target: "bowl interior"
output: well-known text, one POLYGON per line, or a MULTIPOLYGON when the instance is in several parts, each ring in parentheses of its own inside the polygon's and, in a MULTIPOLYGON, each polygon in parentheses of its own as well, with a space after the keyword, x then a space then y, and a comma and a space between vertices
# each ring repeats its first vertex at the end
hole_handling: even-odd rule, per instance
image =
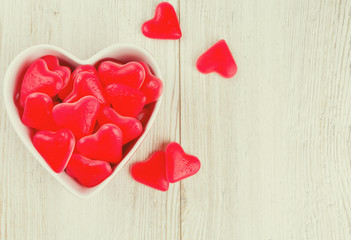
POLYGON ((16 95, 20 87, 21 80, 30 64, 35 60, 46 55, 52 55, 57 56, 64 65, 68 65, 74 70, 77 66, 85 64, 95 65, 104 59, 114 59, 120 62, 125 63, 131 61, 142 61, 149 65, 150 68, 156 76, 162 79, 159 68, 155 60, 149 52, 142 48, 134 45, 126 44, 118 44, 102 50, 87 60, 80 60, 70 53, 60 48, 50 45, 39 45, 29 48, 18 55, 11 63, 6 73, 4 83, 4 101, 10 120, 18 135, 27 148, 50 174, 54 177, 70 191, 79 197, 84 198, 88 198, 95 194, 108 184, 111 180, 128 161, 140 145, 146 136, 152 125, 159 109, 162 97, 157 101, 147 106, 152 112, 148 119, 147 123, 145 124, 143 133, 139 138, 124 146, 124 155, 122 160, 115 168, 112 174, 100 184, 92 188, 86 188, 78 183, 64 172, 57 174, 48 166, 46 162, 37 151, 33 145, 31 139, 32 131, 21 122, 20 115, 15 103, 16 95))

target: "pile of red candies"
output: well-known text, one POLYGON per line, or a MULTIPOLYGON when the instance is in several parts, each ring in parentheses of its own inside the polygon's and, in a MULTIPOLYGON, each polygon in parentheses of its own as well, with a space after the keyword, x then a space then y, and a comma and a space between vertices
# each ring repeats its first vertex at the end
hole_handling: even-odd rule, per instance
POLYGON ((33 144, 55 173, 64 171, 84 186, 91 187, 98 185, 112 173, 112 168, 121 161, 126 149, 141 135, 151 113, 155 102, 161 96, 163 88, 162 81, 154 75, 148 65, 142 62, 129 62, 124 64, 113 61, 102 61, 97 66, 85 65, 78 66, 71 75, 71 67, 61 65, 57 57, 48 55, 33 61, 25 73, 16 100, 23 123, 33 130, 33 144))
MULTIPOLYGON (((161 96, 163 88, 162 81, 153 75, 147 64, 140 62, 129 62, 125 64, 113 61, 102 61, 96 66, 86 65, 78 66, 71 75, 71 68, 61 65, 57 57, 48 55, 34 61, 27 70, 23 78, 17 101, 17 105, 22 118, 22 122, 33 130, 33 144, 52 169, 57 173, 64 171, 85 187, 94 187, 111 175, 113 167, 117 165, 130 147, 142 133, 153 109, 154 103, 161 96)), ((200 162, 196 157, 186 154, 179 144, 171 143, 167 147, 165 152, 159 150, 146 161, 135 164, 132 168, 132 174, 135 180, 159 190, 166 191, 170 183, 174 183, 197 173, 200 168, 200 162)), ((157 6, 154 17, 143 24, 142 32, 146 37, 160 39, 180 39, 182 34, 176 12, 171 4, 164 2, 157 6)), ((224 40, 220 40, 199 57, 196 64, 197 69, 202 73, 216 72, 226 78, 232 78, 236 73, 238 69, 228 46, 224 40)))

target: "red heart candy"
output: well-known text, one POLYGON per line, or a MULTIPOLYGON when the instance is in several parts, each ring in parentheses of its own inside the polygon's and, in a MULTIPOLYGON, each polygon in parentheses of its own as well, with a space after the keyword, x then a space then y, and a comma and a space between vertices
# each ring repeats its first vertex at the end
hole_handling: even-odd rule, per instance
POLYGON ((114 124, 119 127, 122 132, 123 138, 123 144, 127 143, 132 140, 136 138, 142 133, 143 129, 142 125, 139 120, 136 119, 131 117, 124 117, 120 115, 114 110, 111 108, 107 106, 106 106, 101 109, 97 120, 100 125, 110 123, 114 124))
POLYGON ((106 124, 102 126, 95 134, 84 137, 80 139, 77 143, 77 151, 84 156, 93 159, 97 159, 115 164, 119 163, 121 159, 122 155, 122 133, 120 129, 116 125, 112 124, 106 124))
POLYGON ((77 101, 83 97, 88 95, 95 96, 102 104, 106 104, 106 101, 103 95, 103 90, 99 80, 96 75, 86 72, 82 72, 81 74, 77 75, 77 76, 74 81, 74 85, 73 90, 64 100, 63 102, 66 103, 76 102, 77 101))
POLYGON ((220 40, 199 57, 196 64, 198 70, 202 73, 206 74, 212 72, 216 72, 222 76, 226 78, 231 78, 236 74, 237 70, 237 66, 228 46, 225 40, 220 40))
POLYGON ((55 56, 49 55, 47 55, 41 58, 41 59, 45 60, 50 71, 53 71, 58 73, 61 77, 64 82, 65 87, 67 85, 69 80, 70 80, 71 69, 68 67, 64 66, 60 66, 59 61, 59 59, 55 56))
POLYGON ((140 62, 139 63, 144 67, 145 71, 145 79, 142 85, 139 90, 145 94, 146 98, 146 104, 153 102, 159 99, 162 94, 163 88, 163 84, 161 80, 151 73, 150 69, 149 68, 146 63, 140 62))
POLYGON ((105 92, 106 97, 116 111, 120 114, 124 116, 132 117, 136 117, 141 110, 145 106, 146 98, 144 94, 138 90, 125 85, 115 83, 107 86, 105 92))
POLYGON ((58 73, 54 71, 50 71, 44 59, 38 59, 33 62, 29 67, 24 75, 23 80, 21 87, 20 102, 21 107, 25 106, 23 105, 28 95, 34 92, 41 92, 46 94, 50 97, 55 96, 64 86, 64 81, 58 73))
POLYGON ((71 130, 77 139, 81 139, 80 138, 90 134, 93 132, 94 127, 100 107, 100 103, 95 97, 91 96, 85 96, 78 101, 74 103, 64 103, 58 104, 54 107, 52 112, 54 120, 59 126, 63 128, 67 128, 71 130))
POLYGON ((154 18, 146 22, 142 26, 142 32, 146 37, 158 39, 179 39, 182 35, 177 16, 175 11, 172 5, 166 2, 163 2, 158 5, 156 9, 154 18))
POLYGON ((58 95, 59 95, 60 99, 64 99, 72 92, 74 83, 76 78, 82 73, 90 73, 96 76, 97 76, 97 72, 95 68, 93 66, 89 65, 82 65, 78 67, 77 67, 74 71, 71 78, 68 83, 66 87, 61 90, 58 95))
POLYGON ((63 129, 57 132, 40 131, 35 134, 33 138, 33 144, 34 146, 52 169, 54 172, 58 173, 62 172, 65 168, 73 152, 75 144, 75 139, 72 132, 67 129, 63 129))
POLYGON ((130 62, 124 65, 109 61, 106 61, 101 63, 98 69, 98 73, 100 81, 106 86, 114 83, 118 83, 126 85, 136 89, 139 89, 143 82, 145 77, 145 71, 142 65, 136 62, 130 62))
POLYGON ((73 154, 67 166, 66 171, 68 175, 75 179, 84 186, 89 187, 93 187, 99 184, 112 174, 112 170, 111 166, 107 162, 96 160, 91 160, 85 157, 78 154, 73 154))
POLYGON ((169 183, 166 176, 165 165, 165 152, 161 151, 157 151, 146 161, 137 163, 132 166, 131 173, 133 178, 137 181, 143 184, 156 189, 163 191, 167 191, 169 187, 169 183))
POLYGON ((199 171, 201 164, 198 158, 194 156, 186 154, 182 148, 178 143, 172 142, 166 148, 166 173, 168 181, 172 183, 179 181, 183 179, 191 176, 195 174, 199 171))
POLYGON ((43 93, 31 93, 26 99, 22 118, 22 122, 26 125, 33 128, 40 130, 44 130, 57 131, 58 127, 54 120, 52 115, 53 103, 51 98, 47 95, 43 93))

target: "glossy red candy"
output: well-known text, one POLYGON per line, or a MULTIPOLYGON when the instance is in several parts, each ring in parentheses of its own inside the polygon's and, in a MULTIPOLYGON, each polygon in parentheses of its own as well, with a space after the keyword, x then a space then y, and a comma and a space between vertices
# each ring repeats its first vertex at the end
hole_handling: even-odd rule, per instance
POLYGON ((152 74, 149 68, 146 63, 140 62, 139 63, 144 67, 145 71, 145 79, 142 85, 139 90, 145 94, 146 98, 146 104, 151 103, 159 99, 162 94, 163 88, 163 84, 161 80, 159 78, 152 74))
POLYGON ((103 161, 95 160, 91 160, 85 157, 78 154, 73 154, 67 166, 66 171, 68 175, 75 179, 84 186, 89 187, 93 187, 99 184, 112 174, 112 170, 111 166, 107 162, 103 161))
POLYGON ((169 187, 169 183, 166 176, 165 165, 165 152, 159 151, 153 154, 147 161, 143 162, 138 162, 132 166, 131 173, 134 179, 139 182, 143 184, 161 191, 167 191, 169 187))
POLYGON ((236 74, 237 70, 237 66, 228 46, 225 40, 220 40, 199 57, 196 64, 198 70, 202 73, 206 74, 212 72, 216 72, 222 76, 226 78, 231 78, 236 74))
POLYGON ((166 172, 167 178, 170 183, 173 183, 196 174, 199 170, 201 165, 199 159, 194 156, 186 154, 182 148, 178 143, 172 142, 166 148, 166 172))
POLYGON ((53 111, 53 116, 54 120, 59 126, 63 128, 67 128, 71 130, 77 139, 83 137, 92 133, 93 131, 100 108, 100 103, 95 97, 91 96, 85 96, 78 101, 74 103, 61 103, 54 106, 53 111))
POLYGON ((54 172, 58 173, 62 172, 65 168, 73 152, 75 144, 75 139, 72 132, 67 129, 63 129, 57 132, 40 131, 35 134, 33 138, 33 144, 34 146, 52 169, 54 172))
POLYGON ((90 73, 96 76, 97 76, 97 72, 95 68, 93 66, 89 65, 81 65, 76 68, 72 74, 71 78, 68 83, 66 87, 61 90, 58 95, 59 95, 60 99, 64 100, 68 95, 72 92, 74 83, 76 78, 82 73, 90 73))
POLYGON ((55 95, 63 88, 65 83, 61 77, 58 73, 54 71, 50 71, 44 59, 38 59, 33 62, 29 67, 24 75, 23 80, 21 87, 20 98, 20 104, 23 108, 25 100, 30 93, 37 92, 41 92, 46 94, 50 97, 55 95))
POLYGON ((66 86, 67 85, 69 80, 70 80, 71 70, 69 67, 65 66, 60 66, 59 61, 59 59, 55 56, 49 55, 47 55, 41 58, 41 59, 45 60, 50 71, 53 71, 58 73, 61 77, 64 82, 64 86, 66 86))
POLYGON ((116 125, 112 124, 106 124, 102 126, 95 134, 84 137, 79 140, 76 147, 78 152, 82 155, 91 159, 96 159, 112 163, 112 164, 116 164, 121 161, 122 153, 122 133, 120 129, 116 125))
POLYGON ((146 37, 158 39, 179 39, 182 35, 177 16, 175 11, 172 5, 166 2, 163 2, 158 5, 156 9, 154 18, 146 22, 142 26, 142 32, 146 37))
POLYGON ((107 99, 112 105, 115 110, 120 114, 124 116, 132 117, 136 117, 145 105, 146 99, 144 94, 138 90, 125 85, 115 83, 115 84, 108 85, 105 89, 105 94, 107 99))
POLYGON ((94 96, 99 100, 101 104, 106 104, 106 101, 103 95, 103 90, 98 78, 96 75, 86 72, 82 72, 81 74, 77 75, 77 76, 74 81, 74 85, 73 90, 64 100, 63 102, 66 103, 70 103, 78 101, 80 99, 85 96, 94 96))
POLYGON ((123 138, 123 144, 127 143, 132 140, 136 138, 142 133, 143 129, 142 125, 138 119, 130 117, 124 117, 119 114, 113 109, 107 106, 106 106, 101 109, 97 120, 100 126, 101 125, 109 123, 110 123, 114 124, 119 127, 122 132, 123 138))
POLYGON ((51 98, 47 95, 43 93, 31 93, 26 99, 22 119, 23 123, 28 126, 39 130, 43 130, 56 131, 58 128, 57 124, 55 123, 52 115, 53 103, 51 98))
POLYGON ((106 61, 101 63, 98 69, 98 73, 100 81, 106 86, 114 83, 118 83, 129 86, 138 90, 145 78, 145 71, 142 65, 136 62, 130 62, 124 65, 109 61, 106 61))

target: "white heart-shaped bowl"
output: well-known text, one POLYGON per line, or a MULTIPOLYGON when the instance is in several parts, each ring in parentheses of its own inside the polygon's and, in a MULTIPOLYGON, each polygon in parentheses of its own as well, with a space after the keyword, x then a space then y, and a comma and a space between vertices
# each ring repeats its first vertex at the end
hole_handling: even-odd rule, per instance
POLYGON ((162 96, 154 103, 153 110, 148 122, 144 127, 144 131, 124 157, 120 163, 116 166, 113 172, 108 178, 98 185, 92 188, 87 188, 81 185, 68 175, 65 171, 59 174, 55 173, 48 165, 32 144, 31 135, 31 130, 22 123, 19 112, 15 104, 16 92, 18 91, 21 80, 25 72, 29 66, 34 60, 46 55, 53 55, 58 57, 62 61, 74 68, 78 66, 87 64, 94 65, 104 59, 112 58, 121 62, 138 61, 142 61, 149 65, 153 72, 158 78, 162 79, 160 70, 155 60, 151 54, 143 48, 129 44, 117 44, 104 49, 99 52, 87 60, 81 60, 65 50, 55 46, 49 45, 36 45, 25 50, 15 57, 9 66, 6 73, 4 81, 4 101, 7 113, 14 128, 20 138, 26 147, 48 172, 59 182, 75 195, 81 198, 89 198, 104 188, 123 167, 137 150, 151 128, 160 107, 162 96))

